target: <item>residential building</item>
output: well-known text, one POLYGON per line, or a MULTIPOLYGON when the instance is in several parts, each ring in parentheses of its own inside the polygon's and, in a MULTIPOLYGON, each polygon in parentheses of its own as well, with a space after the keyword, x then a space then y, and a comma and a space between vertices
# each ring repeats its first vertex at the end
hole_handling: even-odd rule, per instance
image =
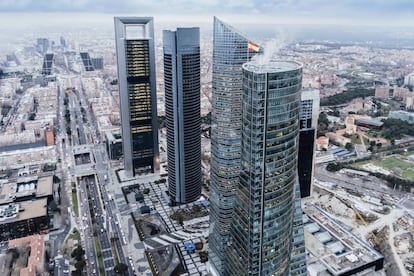
POLYGON ((380 99, 388 99, 390 96, 390 88, 387 84, 387 86, 379 86, 375 87, 375 98, 380 99))
POLYGON ((45 133, 44 137, 45 135, 46 146, 51 146, 55 145, 55 140, 53 127, 49 125, 47 126, 46 126, 44 131, 45 133))
POLYGON ((121 123, 123 143, 124 163, 126 176, 131 177, 138 173, 159 171, 158 128, 157 117, 156 94, 155 58, 154 47, 154 37, 153 18, 149 17, 115 17, 115 31, 118 71, 118 80, 120 99, 121 123))
POLYGON ((175 31, 171 31, 167 30, 163 31, 164 69, 165 96, 166 110, 167 136, 168 176, 169 195, 173 203, 189 203, 198 199, 201 194, 201 131, 200 102, 200 29, 196 28, 179 28, 175 31))
POLYGON ((388 118, 393 119, 397 119, 405 121, 411 124, 414 124, 414 112, 410 112, 398 110, 399 111, 390 111, 388 118))
POLYGON ((404 85, 407 85, 414 86, 414 72, 411 73, 404 77, 404 85))

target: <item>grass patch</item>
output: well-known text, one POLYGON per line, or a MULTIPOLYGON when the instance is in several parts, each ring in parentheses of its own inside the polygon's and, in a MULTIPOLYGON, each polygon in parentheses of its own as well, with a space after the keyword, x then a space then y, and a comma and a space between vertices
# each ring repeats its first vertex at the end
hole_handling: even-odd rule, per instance
POLYGON ((79 231, 78 232, 77 228, 74 228, 74 229, 70 235, 69 235, 68 239, 77 240, 79 245, 81 240, 81 239, 79 231))
POLYGON ((76 183, 74 182, 72 182, 72 199, 73 211, 75 215, 76 216, 78 217, 79 215, 78 200, 77 196, 76 183))
POLYGON ((361 140, 359 135, 355 133, 351 135, 350 140, 351 138, 351 143, 356 144, 361 144, 361 140))
POLYGON ((402 178, 407 179, 413 181, 414 179, 414 168, 412 164, 401 159, 396 157, 390 157, 385 159, 373 162, 377 165, 384 168, 394 172, 397 175, 401 176, 402 178))
POLYGON ((370 144, 370 140, 364 136, 363 135, 363 139, 365 146, 369 146, 370 144))
POLYGON ((414 181, 414 166, 409 162, 405 161, 398 157, 392 156, 386 158, 382 160, 368 160, 356 163, 351 166, 357 169, 363 169, 362 166, 368 163, 372 163, 374 165, 382 168, 387 170, 391 172, 395 175, 403 179, 414 181))
POLYGON ((115 244, 117 239, 119 239, 119 238, 115 236, 110 238, 112 239, 110 240, 111 244, 112 251, 114 255, 115 265, 119 264, 119 258, 116 246, 115 244))
POLYGON ((103 261, 101 248, 100 244, 99 239, 98 237, 94 237, 95 246, 97 259, 98 261, 99 268, 100 274, 104 274, 104 266, 103 261))

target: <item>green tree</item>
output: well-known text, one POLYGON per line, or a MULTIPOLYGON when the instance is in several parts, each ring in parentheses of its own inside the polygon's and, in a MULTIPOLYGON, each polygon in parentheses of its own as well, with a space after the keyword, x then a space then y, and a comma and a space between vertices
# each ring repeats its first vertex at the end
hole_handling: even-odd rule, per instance
POLYGON ((323 135, 327 132, 330 122, 328 118, 327 119, 327 114, 326 114, 322 112, 322 113, 319 114, 318 121, 318 136, 322 136, 323 135))
POLYGON ((326 170, 330 171, 331 172, 335 172, 340 170, 344 167, 343 166, 341 163, 337 162, 332 162, 334 163, 330 163, 326 166, 326 170))
POLYGON ((32 120, 31 121, 35 120, 36 114, 36 112, 35 114, 34 112, 30 114, 28 118, 28 120, 32 120))
POLYGON ((80 246, 82 245, 78 245, 72 252, 71 255, 71 257, 78 261, 84 260, 83 259, 85 253, 85 250, 80 246))
POLYGON ((128 270, 128 265, 127 265, 123 263, 117 263, 119 264, 115 265, 114 270, 117 274, 122 275, 128 270))
POLYGON ((76 271, 77 270, 81 272, 86 265, 86 261, 84 259, 77 261, 75 264, 76 271))
POLYGON ((345 149, 347 149, 349 151, 354 151, 354 144, 348 142, 347 144, 346 142, 345 149))

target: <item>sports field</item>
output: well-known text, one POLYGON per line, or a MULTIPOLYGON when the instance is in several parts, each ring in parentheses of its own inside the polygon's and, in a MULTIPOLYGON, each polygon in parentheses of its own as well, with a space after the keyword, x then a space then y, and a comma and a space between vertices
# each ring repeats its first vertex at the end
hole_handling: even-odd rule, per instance
POLYGON ((393 173, 402 177, 402 178, 414 181, 414 164, 407 161, 403 160, 398 157, 393 156, 383 159, 384 160, 371 161, 374 165, 378 166, 393 172, 393 173))

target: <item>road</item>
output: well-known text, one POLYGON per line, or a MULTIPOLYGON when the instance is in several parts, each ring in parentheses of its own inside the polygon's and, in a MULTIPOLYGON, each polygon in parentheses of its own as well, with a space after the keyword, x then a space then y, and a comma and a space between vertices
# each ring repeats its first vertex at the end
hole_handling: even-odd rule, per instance
MULTIPOLYGON (((69 127, 71 131, 70 139, 66 132, 64 99, 66 95, 63 87, 59 87, 58 124, 60 132, 57 136, 57 144, 59 144, 59 152, 62 163, 62 171, 71 190, 70 183, 76 177, 80 217, 73 221, 77 226, 81 235, 81 244, 85 251, 85 258, 87 262, 86 271, 88 275, 100 275, 94 237, 95 235, 100 247, 105 275, 116 275, 113 269, 116 263, 110 238, 114 237, 113 242, 119 261, 129 266, 128 270, 124 275, 134 275, 134 271, 124 251, 126 243, 124 233, 115 217, 118 212, 115 204, 109 195, 105 186, 112 181, 108 176, 109 166, 109 159, 104 144, 99 144, 100 134, 82 89, 80 89, 79 97, 74 93, 67 94, 70 119, 69 127), (75 164, 72 146, 84 145, 89 147, 92 153, 91 162, 95 163, 90 175, 77 178, 75 164), (81 108, 85 109, 82 115, 81 108)), ((57 261, 55 275, 66 275, 68 268, 67 264, 69 260, 58 251, 70 231, 70 225, 54 237, 57 261)))
POLYGON ((344 173, 336 172, 330 172, 325 169, 326 165, 315 165, 315 178, 322 181, 333 183, 337 184, 337 185, 351 190, 355 190, 362 193, 366 193, 367 190, 376 194, 378 193, 380 194, 389 193, 399 197, 404 196, 404 193, 398 191, 394 191, 387 186, 380 180, 374 177, 369 177, 369 180, 365 180, 355 177, 351 177, 344 173))

